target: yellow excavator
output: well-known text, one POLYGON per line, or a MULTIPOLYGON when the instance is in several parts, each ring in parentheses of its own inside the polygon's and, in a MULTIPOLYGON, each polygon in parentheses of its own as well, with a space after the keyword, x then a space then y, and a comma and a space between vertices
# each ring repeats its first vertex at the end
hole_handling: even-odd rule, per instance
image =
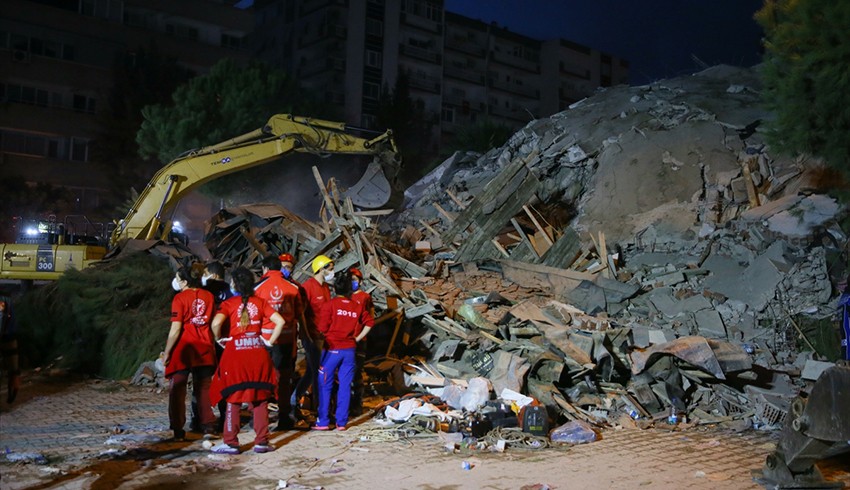
POLYGON ((106 243, 98 243, 88 235, 73 233, 63 224, 42 225, 41 229, 31 227, 20 230, 16 244, 0 244, 0 279, 33 280, 56 280, 67 270, 84 268, 103 259, 109 250, 120 248, 129 240, 168 239, 172 224, 165 218, 182 197, 200 185, 228 174, 258 166, 296 152, 319 155, 364 155, 373 157, 362 178, 345 193, 357 207, 378 208, 389 202, 393 189, 392 183, 402 162, 390 129, 371 138, 359 136, 367 131, 341 123, 285 114, 271 116, 262 128, 211 146, 187 152, 161 168, 147 185, 124 218, 117 222, 106 243))

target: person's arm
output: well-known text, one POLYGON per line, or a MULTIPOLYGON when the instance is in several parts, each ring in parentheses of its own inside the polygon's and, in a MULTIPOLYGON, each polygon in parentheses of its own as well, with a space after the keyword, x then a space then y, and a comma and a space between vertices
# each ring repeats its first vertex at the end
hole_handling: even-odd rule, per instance
POLYGON ((172 352, 180 336, 182 329, 182 321, 173 321, 169 332, 165 349, 165 364, 168 365, 171 359, 172 352))
POLYGON ((275 312, 270 316, 270 320, 275 324, 274 330, 269 340, 270 344, 274 345, 281 334, 282 331, 285 324, 285 320, 279 313, 275 312))
POLYGON ((326 335, 330 328, 332 321, 332 317, 333 309, 330 304, 332 302, 328 301, 323 303, 319 307, 318 313, 316 316, 317 329, 321 334, 326 335))
POLYGON ((215 315, 211 325, 212 332, 216 341, 220 340, 221 336, 221 328, 227 316, 223 313, 220 312, 215 315))
POLYGON ((358 320, 363 327, 359 334, 355 338, 355 342, 360 342, 370 331, 374 325, 374 320, 372 315, 368 309, 365 308, 364 307, 358 320))

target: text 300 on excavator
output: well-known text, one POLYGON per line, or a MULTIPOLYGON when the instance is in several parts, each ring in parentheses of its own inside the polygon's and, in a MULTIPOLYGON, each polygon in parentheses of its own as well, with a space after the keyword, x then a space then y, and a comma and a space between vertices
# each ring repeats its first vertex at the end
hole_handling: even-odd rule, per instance
POLYGON ((400 157, 390 129, 372 138, 357 136, 366 130, 347 126, 343 123, 283 114, 271 117, 262 128, 211 146, 187 152, 161 168, 147 185, 124 218, 117 222, 106 243, 95 244, 88 240, 77 244, 76 236, 67 227, 58 225, 47 230, 40 230, 35 237, 20 233, 16 244, 0 244, 0 279, 39 280, 54 280, 70 269, 81 269, 103 259, 108 250, 122 247, 129 240, 167 239, 172 225, 165 217, 185 195, 202 184, 226 175, 274 161, 283 156, 297 152, 319 155, 366 155, 374 157, 363 177, 345 193, 357 207, 377 208, 387 204, 393 189, 390 181, 394 179, 400 166, 400 157))

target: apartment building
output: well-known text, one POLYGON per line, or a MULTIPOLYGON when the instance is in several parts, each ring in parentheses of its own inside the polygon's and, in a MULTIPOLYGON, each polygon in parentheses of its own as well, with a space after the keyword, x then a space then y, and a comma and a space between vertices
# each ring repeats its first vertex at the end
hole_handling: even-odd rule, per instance
MULTIPOLYGON (((253 27, 253 14, 233 8, 230 1, 217 0, 4 0, 0 16, 0 114, 0 178, 22 175, 29 184, 44 183, 63 186, 75 192, 78 212, 85 214, 97 209, 109 186, 111 176, 92 160, 91 144, 103 133, 102 112, 106 110, 113 85, 113 65, 119 55, 155 45, 160 51, 176 58, 179 65, 196 73, 202 73, 224 56, 247 60, 250 56, 243 46, 253 27)), ((128 154, 135 154, 136 148, 127 148, 128 154)))
POLYGON ((399 73, 407 72, 412 96, 436 122, 434 138, 449 137, 465 126, 487 119, 516 129, 532 119, 550 115, 591 94, 597 87, 628 83, 628 62, 564 39, 538 40, 512 32, 505 28, 445 11, 442 0, 257 0, 255 4, 257 22, 254 40, 257 55, 295 75, 302 84, 320 92, 326 99, 340 106, 346 122, 372 128, 382 88, 394 86, 399 73))

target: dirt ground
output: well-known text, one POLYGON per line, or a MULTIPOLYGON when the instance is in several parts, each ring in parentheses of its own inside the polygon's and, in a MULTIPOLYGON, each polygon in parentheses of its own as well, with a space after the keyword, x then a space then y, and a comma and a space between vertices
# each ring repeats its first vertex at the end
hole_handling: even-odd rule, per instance
MULTIPOLYGON (((163 442, 168 436, 165 391, 109 381, 72 379, 42 374, 26 374, 20 400, 10 407, 3 402, 0 414, 0 447, 12 454, 38 451, 48 459, 47 464, 0 463, 0 489, 185 489, 372 488, 460 489, 467 488, 511 489, 576 488, 586 489, 677 488, 720 489, 762 488, 751 480, 750 470, 760 468, 766 455, 774 448, 776 434, 750 430, 738 431, 717 427, 700 427, 684 431, 623 429, 604 431, 599 441, 584 445, 531 450, 515 444, 502 453, 484 452, 462 447, 450 452, 438 435, 393 441, 381 440, 381 427, 368 415, 356 419, 348 432, 320 432, 292 431, 273 434, 274 453, 256 454, 250 450, 253 433, 247 423, 240 437, 243 453, 235 456, 211 454, 204 446, 214 442, 195 438, 185 442, 163 442), (126 438, 117 444, 109 438, 126 438)), ((850 463, 842 460, 823 464, 827 476, 850 484, 850 463)))

